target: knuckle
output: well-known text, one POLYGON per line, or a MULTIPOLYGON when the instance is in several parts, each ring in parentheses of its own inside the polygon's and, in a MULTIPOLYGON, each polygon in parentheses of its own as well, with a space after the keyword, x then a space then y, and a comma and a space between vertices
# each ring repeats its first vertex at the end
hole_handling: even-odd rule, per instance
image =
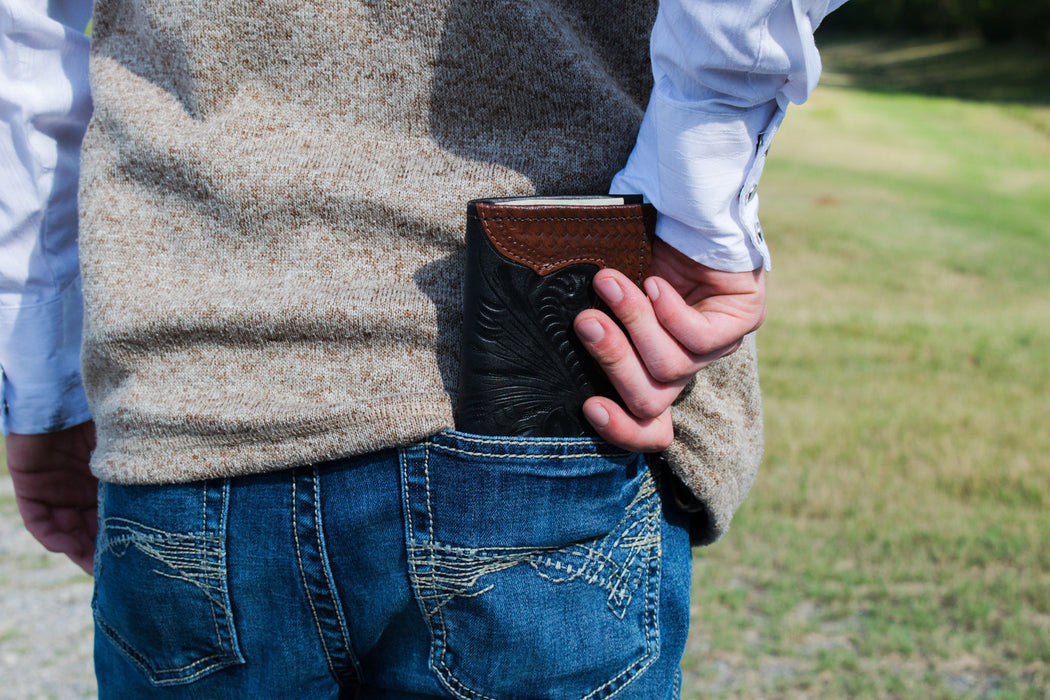
POLYGON ((754 331, 761 327, 764 323, 766 319, 767 315, 767 310, 765 305, 763 304, 756 316, 755 322, 752 331, 754 331))
POLYGON ((596 358, 606 371, 615 374, 619 374, 628 369, 629 362, 633 359, 633 354, 631 349, 625 342, 609 341, 597 349, 596 358))
POLYGON ((616 314, 619 320, 627 327, 636 327, 644 323, 646 318, 645 311, 640 305, 627 302, 621 305, 616 310, 616 314))
POLYGON ((662 433, 658 441, 659 446, 658 450, 663 450, 668 448, 674 443, 674 432, 673 425, 670 420, 668 420, 662 433))
POLYGON ((680 327, 685 325, 693 319, 691 313, 695 311, 690 307, 680 308, 676 306, 672 306, 664 309, 660 315, 660 319, 663 324, 672 327, 680 327), (691 314, 687 316, 687 309, 691 314))
POLYGON ((657 440, 654 443, 652 451, 656 452, 668 449, 673 443, 673 436, 669 435, 667 436, 662 436, 657 440))
POLYGON ((646 396, 639 396, 630 401, 629 406, 632 414, 639 418, 647 420, 658 418, 667 409, 663 404, 654 397, 646 396))
POLYGON ((692 363, 688 363, 682 358, 677 359, 666 357, 661 357, 653 361, 649 366, 649 371, 653 378, 659 382, 666 384, 675 382, 693 373, 693 368, 692 363))
POLYGON ((719 359, 730 356, 738 350, 743 345, 742 340, 738 340, 718 350, 715 354, 715 358, 719 359))
POLYGON ((672 331, 673 335, 694 335, 698 319, 698 313, 696 308, 686 305, 683 301, 682 305, 667 305, 658 309, 658 319, 662 325, 672 331))

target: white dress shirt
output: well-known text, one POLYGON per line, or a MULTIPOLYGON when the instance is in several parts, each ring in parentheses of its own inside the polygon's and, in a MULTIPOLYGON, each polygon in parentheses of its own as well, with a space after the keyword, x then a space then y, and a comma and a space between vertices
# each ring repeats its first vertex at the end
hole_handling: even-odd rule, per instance
MULTIPOLYGON (((748 271, 769 264, 769 254, 758 221, 756 188, 770 143, 789 102, 802 103, 816 85, 821 66, 812 33, 826 15, 846 0, 662 0, 650 42, 655 85, 634 151, 609 188, 613 193, 642 193, 659 211, 656 234, 700 263, 725 271, 748 271)), ((80 144, 91 110, 87 71, 89 41, 83 34, 91 13, 91 0, 0 0, 0 425, 5 433, 42 433, 71 426, 90 418, 78 370, 82 316, 77 251, 76 191, 80 144)))
POLYGON ((716 269, 739 272, 770 266, 769 252, 759 224, 757 186, 771 141, 790 102, 803 103, 815 87, 822 68, 813 33, 824 17, 846 0, 677 0, 662 0, 650 42, 655 85, 635 147, 624 169, 613 180, 611 192, 642 192, 659 212, 656 235, 698 262, 716 269))
POLYGON ((0 425, 5 432, 40 433, 68 427, 91 418, 80 379, 79 350, 82 318, 77 249, 77 188, 80 141, 91 113, 87 68, 89 41, 83 34, 92 10, 90 0, 0 0, 0 287, 0 425))

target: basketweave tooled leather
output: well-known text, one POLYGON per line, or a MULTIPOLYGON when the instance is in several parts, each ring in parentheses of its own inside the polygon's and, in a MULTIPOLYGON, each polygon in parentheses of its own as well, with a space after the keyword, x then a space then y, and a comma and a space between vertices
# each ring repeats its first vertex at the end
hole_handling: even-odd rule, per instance
POLYGON ((606 267, 615 268, 640 285, 649 272, 655 211, 649 204, 578 206, 563 204, 518 206, 507 200, 481 200, 468 205, 463 341, 456 427, 465 432, 488 435, 551 437, 595 436, 582 414, 582 403, 592 395, 617 396, 602 371, 577 338, 572 326, 576 314, 599 303, 591 283, 595 272, 606 267))

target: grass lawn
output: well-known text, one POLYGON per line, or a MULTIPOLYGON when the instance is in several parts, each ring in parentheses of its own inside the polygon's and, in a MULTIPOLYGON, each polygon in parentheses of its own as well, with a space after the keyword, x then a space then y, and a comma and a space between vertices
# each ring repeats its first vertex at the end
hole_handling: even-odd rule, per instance
POLYGON ((825 49, 826 79, 807 105, 793 108, 776 140, 761 188, 763 223, 773 250, 768 320, 759 335, 767 418, 767 453, 756 486, 722 543, 695 552, 693 631, 687 652, 684 697, 771 697, 1046 698, 1050 692, 1050 268, 1050 60, 1009 49, 984 50, 971 42, 894 44, 835 42, 825 49), (1023 54, 1031 65, 1019 77, 1015 68, 1023 54))

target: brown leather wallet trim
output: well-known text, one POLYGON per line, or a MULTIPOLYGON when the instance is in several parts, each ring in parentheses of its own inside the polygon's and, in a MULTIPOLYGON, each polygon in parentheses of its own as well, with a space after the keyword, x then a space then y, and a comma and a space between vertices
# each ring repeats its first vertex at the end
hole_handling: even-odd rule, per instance
POLYGON ((574 264, 594 264, 601 268, 615 268, 640 285, 648 273, 651 257, 651 242, 656 216, 655 208, 648 204, 629 204, 602 206, 540 205, 518 206, 500 203, 476 202, 476 210, 483 230, 495 248, 506 257, 527 266, 541 276, 574 264))

